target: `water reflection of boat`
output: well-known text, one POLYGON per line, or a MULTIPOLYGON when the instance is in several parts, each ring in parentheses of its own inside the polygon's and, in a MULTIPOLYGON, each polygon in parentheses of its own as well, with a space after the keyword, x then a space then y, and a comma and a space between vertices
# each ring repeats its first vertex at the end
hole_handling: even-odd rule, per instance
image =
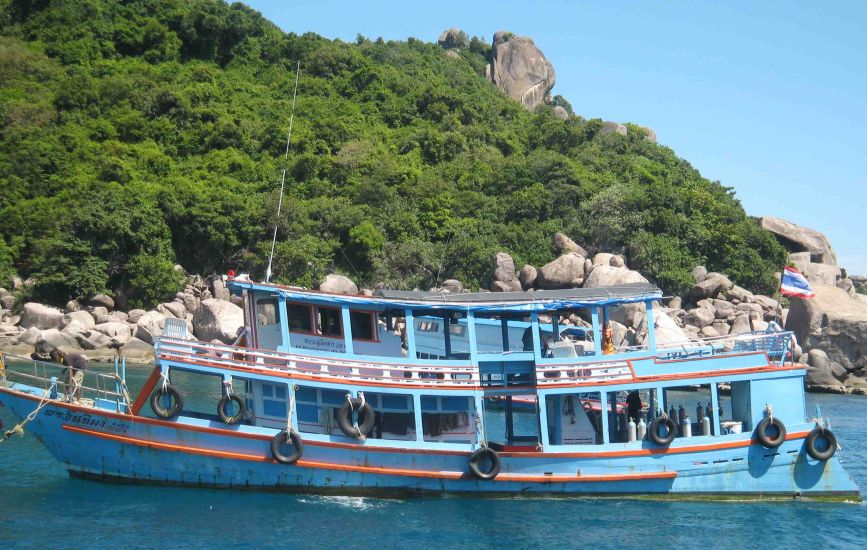
POLYGON ((858 489, 840 465, 835 439, 821 419, 806 420, 803 387, 804 367, 785 361, 790 333, 758 332, 702 341, 657 345, 653 306, 662 294, 650 285, 521 293, 444 295, 437 293, 382 291, 375 297, 333 295, 235 279, 228 286, 245 300, 246 332, 236 346, 190 340, 184 323, 170 323, 156 343, 157 363, 135 399, 126 394, 124 374, 87 372, 79 400, 66 393, 59 366, 33 361, 8 365, 0 377, 0 402, 17 414, 74 476, 143 482, 348 493, 657 494, 720 496, 807 496, 858 499, 858 489), (603 355, 600 328, 613 309, 643 304, 649 330, 641 344, 603 355), (183 398, 194 383, 211 387, 215 398, 206 407, 183 398), (589 328, 563 330, 560 320, 575 313, 590 319, 589 328), (720 400, 720 385, 730 386, 730 398, 720 400))

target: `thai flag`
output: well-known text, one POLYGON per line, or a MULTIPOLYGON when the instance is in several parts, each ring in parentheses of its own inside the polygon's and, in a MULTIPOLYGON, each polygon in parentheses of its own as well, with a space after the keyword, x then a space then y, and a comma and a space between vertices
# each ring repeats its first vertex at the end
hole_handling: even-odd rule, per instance
POLYGON ((780 291, 782 295, 791 297, 806 298, 814 298, 815 294, 811 289, 807 280, 798 270, 792 267, 785 267, 782 274, 780 291))

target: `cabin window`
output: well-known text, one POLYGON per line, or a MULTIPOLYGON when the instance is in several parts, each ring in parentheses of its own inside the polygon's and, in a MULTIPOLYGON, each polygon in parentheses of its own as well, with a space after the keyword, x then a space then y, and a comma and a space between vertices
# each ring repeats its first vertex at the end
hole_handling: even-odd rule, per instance
POLYGON ((262 411, 263 416, 279 419, 287 419, 287 387, 285 384, 273 383, 265 383, 261 383, 262 411))
MULTIPOLYGON (((590 445, 603 443, 602 420, 602 415, 599 392, 579 393, 555 395, 548 395, 546 400, 549 442, 553 445, 590 445)), ((523 400, 518 403, 523 404, 523 400)))
MULTIPOLYGON (((223 394, 223 376, 174 369, 170 369, 169 378, 169 383, 184 395, 184 406, 181 414, 185 416, 213 420, 217 420, 217 405, 223 394)), ((237 393, 243 393, 244 383, 238 383, 237 393)), ((150 406, 143 410, 150 410, 150 406)))
POLYGON ((728 434, 747 432, 752 431, 751 390, 749 381, 739 381, 728 383, 717 383, 719 406, 720 429, 723 435, 728 434))
POLYGON ((412 396, 407 394, 374 393, 364 392, 365 399, 374 410, 376 418, 373 429, 368 438, 392 440, 403 440, 414 441, 416 437, 415 415, 412 396))
POLYGON ((439 332, 440 328, 440 324, 438 321, 424 318, 419 318, 417 322, 417 326, 416 330, 420 332, 439 332))
POLYGON ((299 304, 286 303, 288 325, 289 331, 298 332, 311 332, 311 324, 312 310, 311 306, 299 304))
POLYGON ((629 442, 629 424, 630 420, 636 424, 636 437, 637 439, 638 426, 643 421, 645 425, 645 433, 648 426, 657 415, 657 410, 659 406, 656 389, 636 389, 634 390, 624 390, 607 393, 608 442, 629 442))
POLYGON ((674 419, 678 427, 678 437, 693 437, 705 435, 703 419, 708 415, 709 421, 709 431, 707 435, 712 435, 713 427, 713 410, 710 384, 670 387, 663 389, 665 409, 670 418, 674 419))
POLYGON ((342 434, 339 429, 335 418, 336 412, 346 400, 346 391, 325 389, 298 385, 295 394, 296 412, 299 431, 306 433, 333 434, 342 434))
POLYGON ((257 300, 257 321, 258 325, 263 326, 275 325, 280 323, 280 319, 278 301, 276 298, 268 298, 257 300))
POLYGON ((473 397, 443 396, 421 396, 422 424, 424 440, 434 442, 463 443, 471 443, 475 437, 475 410, 473 397))
POLYGON ((375 340, 375 323, 376 323, 374 314, 370 312, 358 311, 354 311, 350 310, 350 319, 351 331, 353 340, 375 340))
POLYGON ((333 308, 323 308, 321 307, 317 309, 317 329, 319 334, 326 336, 339 337, 343 335, 342 326, 342 317, 341 310, 333 308))
POLYGON ((486 397, 484 413, 486 436, 489 444, 494 450, 498 450, 500 446, 516 446, 524 448, 530 447, 534 448, 540 442, 538 404, 536 395, 517 395, 494 395, 486 397))

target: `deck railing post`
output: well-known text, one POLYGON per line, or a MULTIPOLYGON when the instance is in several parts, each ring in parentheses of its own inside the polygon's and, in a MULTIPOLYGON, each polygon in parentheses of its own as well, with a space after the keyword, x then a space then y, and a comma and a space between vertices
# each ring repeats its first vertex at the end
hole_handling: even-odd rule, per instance
POLYGON ((354 355, 350 314, 349 306, 344 304, 341 308, 344 338, 345 352, 348 355, 354 355))
POLYGON ((533 347, 534 357, 534 361, 538 364, 542 357, 541 336, 540 338, 539 326, 538 313, 534 310, 531 314, 531 324, 533 347))
POLYGON ((539 432, 541 436, 542 448, 543 451, 547 449, 550 444, 549 440, 547 412, 546 399, 548 398, 548 394, 543 392, 538 392, 537 395, 538 404, 537 402, 539 425, 539 432))
POLYGON ((416 427, 416 442, 424 442, 424 437, 422 419, 421 401, 419 393, 412 393, 413 403, 414 420, 416 427))
POLYGON ((478 362, 477 338, 476 334, 475 315, 473 311, 468 311, 466 319, 467 321, 467 332, 470 351, 470 358, 472 366, 477 366, 478 362))
POLYGON ((601 345, 601 334, 599 318, 599 308, 593 307, 591 310, 591 317, 593 334, 594 354, 598 356, 601 355, 602 350, 601 345))
POLYGON ((610 443, 608 408, 608 394, 603 389, 600 393, 600 403, 602 426, 602 431, 603 443, 607 444, 610 443))
POLYGON ((648 351, 655 354, 656 350, 655 324, 653 306, 654 302, 651 300, 646 302, 646 319, 648 339, 648 351))
POLYGON ((415 336, 415 329, 414 318, 412 310, 406 308, 405 313, 405 323, 407 350, 408 358, 414 361, 417 359, 415 336))
POLYGON ((282 346, 278 346, 278 350, 292 353, 291 337, 288 328, 288 311, 286 303, 286 297, 281 294, 278 297, 278 303, 280 318, 282 346))
POLYGON ((721 435, 721 426, 719 410, 718 383, 711 383, 711 396, 713 411, 712 417, 713 419, 713 434, 717 436, 721 435))

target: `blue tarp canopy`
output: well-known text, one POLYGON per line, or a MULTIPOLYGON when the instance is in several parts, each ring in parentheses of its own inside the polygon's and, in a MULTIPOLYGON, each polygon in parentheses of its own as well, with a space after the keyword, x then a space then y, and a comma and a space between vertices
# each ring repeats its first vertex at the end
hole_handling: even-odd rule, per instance
POLYGON ((655 286, 647 283, 633 283, 601 288, 581 288, 558 290, 532 290, 525 292, 514 292, 496 293, 492 292, 458 293, 387 290, 377 290, 374 296, 356 296, 331 294, 291 287, 245 281, 231 280, 228 284, 233 291, 247 290, 280 295, 293 302, 340 306, 346 304, 354 307, 381 310, 401 309, 490 313, 495 313, 568 310, 660 300, 662 296, 661 290, 655 286))

